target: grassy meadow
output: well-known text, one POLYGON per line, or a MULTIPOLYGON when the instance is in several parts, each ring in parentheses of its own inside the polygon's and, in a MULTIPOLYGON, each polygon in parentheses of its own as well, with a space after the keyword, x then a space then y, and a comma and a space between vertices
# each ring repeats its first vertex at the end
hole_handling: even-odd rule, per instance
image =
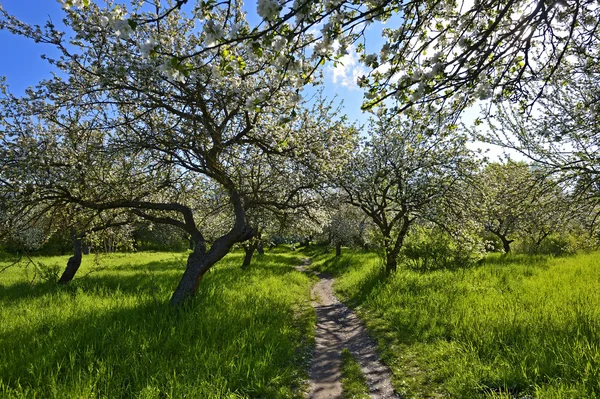
MULTIPOLYGON (((291 269, 301 261, 299 253, 272 252, 256 257, 250 270, 241 270, 242 252, 229 255, 204 277, 197 297, 183 309, 168 308, 167 302, 184 269, 186 253, 146 253, 85 256, 79 276, 85 276, 64 287, 43 279, 66 264, 68 257, 34 258, 44 265, 36 272, 33 266, 17 265, 0 272, 0 398, 300 398, 306 379, 314 326, 314 313, 310 305, 310 289, 312 282, 306 275, 291 269)), ((10 264, 3 261, 0 270, 10 264)))
POLYGON ((474 268, 423 272, 402 268, 387 279, 381 275, 381 260, 375 254, 345 250, 340 259, 313 248, 313 267, 336 276, 335 290, 340 298, 357 309, 372 333, 379 340, 382 357, 391 366, 396 390, 406 398, 600 398, 600 253, 584 254, 572 257, 555 258, 491 255, 474 268))

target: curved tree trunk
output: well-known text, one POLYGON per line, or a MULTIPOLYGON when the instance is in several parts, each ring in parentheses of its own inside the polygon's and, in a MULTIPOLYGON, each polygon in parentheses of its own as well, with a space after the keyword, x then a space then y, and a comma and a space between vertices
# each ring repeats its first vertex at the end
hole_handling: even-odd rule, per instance
POLYGON ((506 238, 507 237, 503 235, 499 235, 500 240, 501 239, 503 246, 504 252, 507 254, 511 252, 510 244, 515 240, 510 240, 506 238))
POLYGON ((397 236, 392 245, 391 244, 392 241, 388 230, 387 241, 390 245, 386 249, 386 273, 389 274, 397 270, 397 259, 401 249, 403 245, 403 242, 408 233, 412 221, 406 213, 405 213, 402 219, 400 231, 399 231, 397 236))
POLYGON ((66 267, 58 282, 60 284, 66 284, 72 281, 80 266, 81 266, 83 250, 82 249, 82 236, 73 236, 74 250, 74 254, 69 259, 66 267))
MULTIPOLYGON (((185 271, 179 283, 170 300, 170 305, 176 306, 183 303, 197 292, 199 284, 203 276, 216 261, 210 263, 205 251, 203 250, 203 246, 196 244, 193 252, 188 257, 185 271)), ((225 256, 228 250, 221 257, 225 256)))
POLYGON ((211 247, 209 251, 206 251, 206 243, 200 232, 195 238, 195 242, 194 251, 189 255, 185 271, 179 283, 170 300, 170 305, 175 306, 179 306, 194 296, 198 289, 201 279, 208 270, 228 253, 235 243, 244 241, 252 237, 254 233, 251 229, 246 226, 238 226, 233 230, 216 240, 211 247))

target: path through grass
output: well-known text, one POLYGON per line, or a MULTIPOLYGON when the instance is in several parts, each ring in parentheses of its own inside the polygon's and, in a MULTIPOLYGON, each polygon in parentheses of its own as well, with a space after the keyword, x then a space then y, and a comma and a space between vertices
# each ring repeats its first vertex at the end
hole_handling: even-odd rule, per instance
MULTIPOLYGON (((299 397, 306 375, 314 324, 314 315, 310 306, 310 278, 291 268, 301 262, 298 254, 272 252, 255 258, 251 270, 241 271, 242 253, 229 255, 204 277, 197 298, 184 309, 175 311, 166 304, 183 271, 185 259, 183 254, 118 254, 101 257, 100 264, 108 267, 63 287, 37 280, 31 285, 32 269, 13 267, 0 274, 0 398, 242 398, 249 397, 288 398, 299 397)), ((67 257, 37 259, 48 265, 55 263, 63 267, 67 257)), ((93 257, 85 257, 80 276, 94 268, 93 257)))
POLYGON ((380 260, 373 254, 346 251, 346 255, 337 260, 331 254, 315 256, 313 265, 336 275, 336 293, 347 302, 358 307, 359 312, 374 335, 379 338, 384 358, 393 370, 396 390, 408 398, 438 397, 442 395, 460 398, 486 397, 491 398, 600 398, 600 254, 596 253, 567 258, 491 257, 478 267, 453 271, 443 270, 424 273, 402 269, 386 280, 379 272, 380 260))

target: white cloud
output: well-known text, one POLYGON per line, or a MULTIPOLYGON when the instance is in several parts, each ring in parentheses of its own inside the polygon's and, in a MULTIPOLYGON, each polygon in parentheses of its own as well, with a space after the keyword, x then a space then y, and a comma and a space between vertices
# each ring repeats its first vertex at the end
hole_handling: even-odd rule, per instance
POLYGON ((358 90, 360 89, 357 84, 357 80, 360 76, 367 75, 367 70, 359 61, 359 59, 353 47, 351 47, 348 54, 340 58, 335 66, 332 64, 327 67, 328 75, 333 83, 333 84, 342 86, 352 90, 358 90))

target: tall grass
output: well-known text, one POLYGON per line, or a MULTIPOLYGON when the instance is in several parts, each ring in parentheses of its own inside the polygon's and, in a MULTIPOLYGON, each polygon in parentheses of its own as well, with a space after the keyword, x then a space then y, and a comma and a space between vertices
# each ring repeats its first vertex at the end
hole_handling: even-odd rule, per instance
POLYGON ((366 380, 357 361, 353 358, 351 353, 347 348, 343 348, 341 355, 342 361, 341 372, 342 376, 341 380, 344 399, 369 399, 369 392, 366 380))
MULTIPOLYGON (((183 254, 140 254, 103 256, 98 263, 106 268, 86 276, 65 287, 36 279, 32 284, 33 268, 13 267, 0 274, 0 398, 234 398, 257 397, 282 398, 300 397, 305 379, 314 323, 314 315, 310 306, 310 279, 303 274, 293 270, 292 266, 300 263, 299 255, 274 253, 257 256, 250 270, 241 270, 242 253, 229 255, 204 277, 196 298, 184 308, 176 310, 166 304, 185 267, 183 254)), ((49 268, 54 263, 64 267, 67 257, 36 258, 49 268)), ((80 276, 95 268, 93 257, 85 257, 80 276)))
POLYGON ((416 272, 404 268, 386 279, 380 272, 380 261, 375 254, 348 253, 339 260, 327 255, 317 257, 316 266, 337 274, 336 292, 346 301, 356 306, 372 331, 379 339, 385 360, 392 366, 396 388, 407 397, 435 397, 443 395, 460 398, 482 397, 499 398, 526 397, 553 398, 596 398, 600 396, 600 254, 594 253, 565 258, 521 257, 490 257, 477 267, 452 271, 416 272))

